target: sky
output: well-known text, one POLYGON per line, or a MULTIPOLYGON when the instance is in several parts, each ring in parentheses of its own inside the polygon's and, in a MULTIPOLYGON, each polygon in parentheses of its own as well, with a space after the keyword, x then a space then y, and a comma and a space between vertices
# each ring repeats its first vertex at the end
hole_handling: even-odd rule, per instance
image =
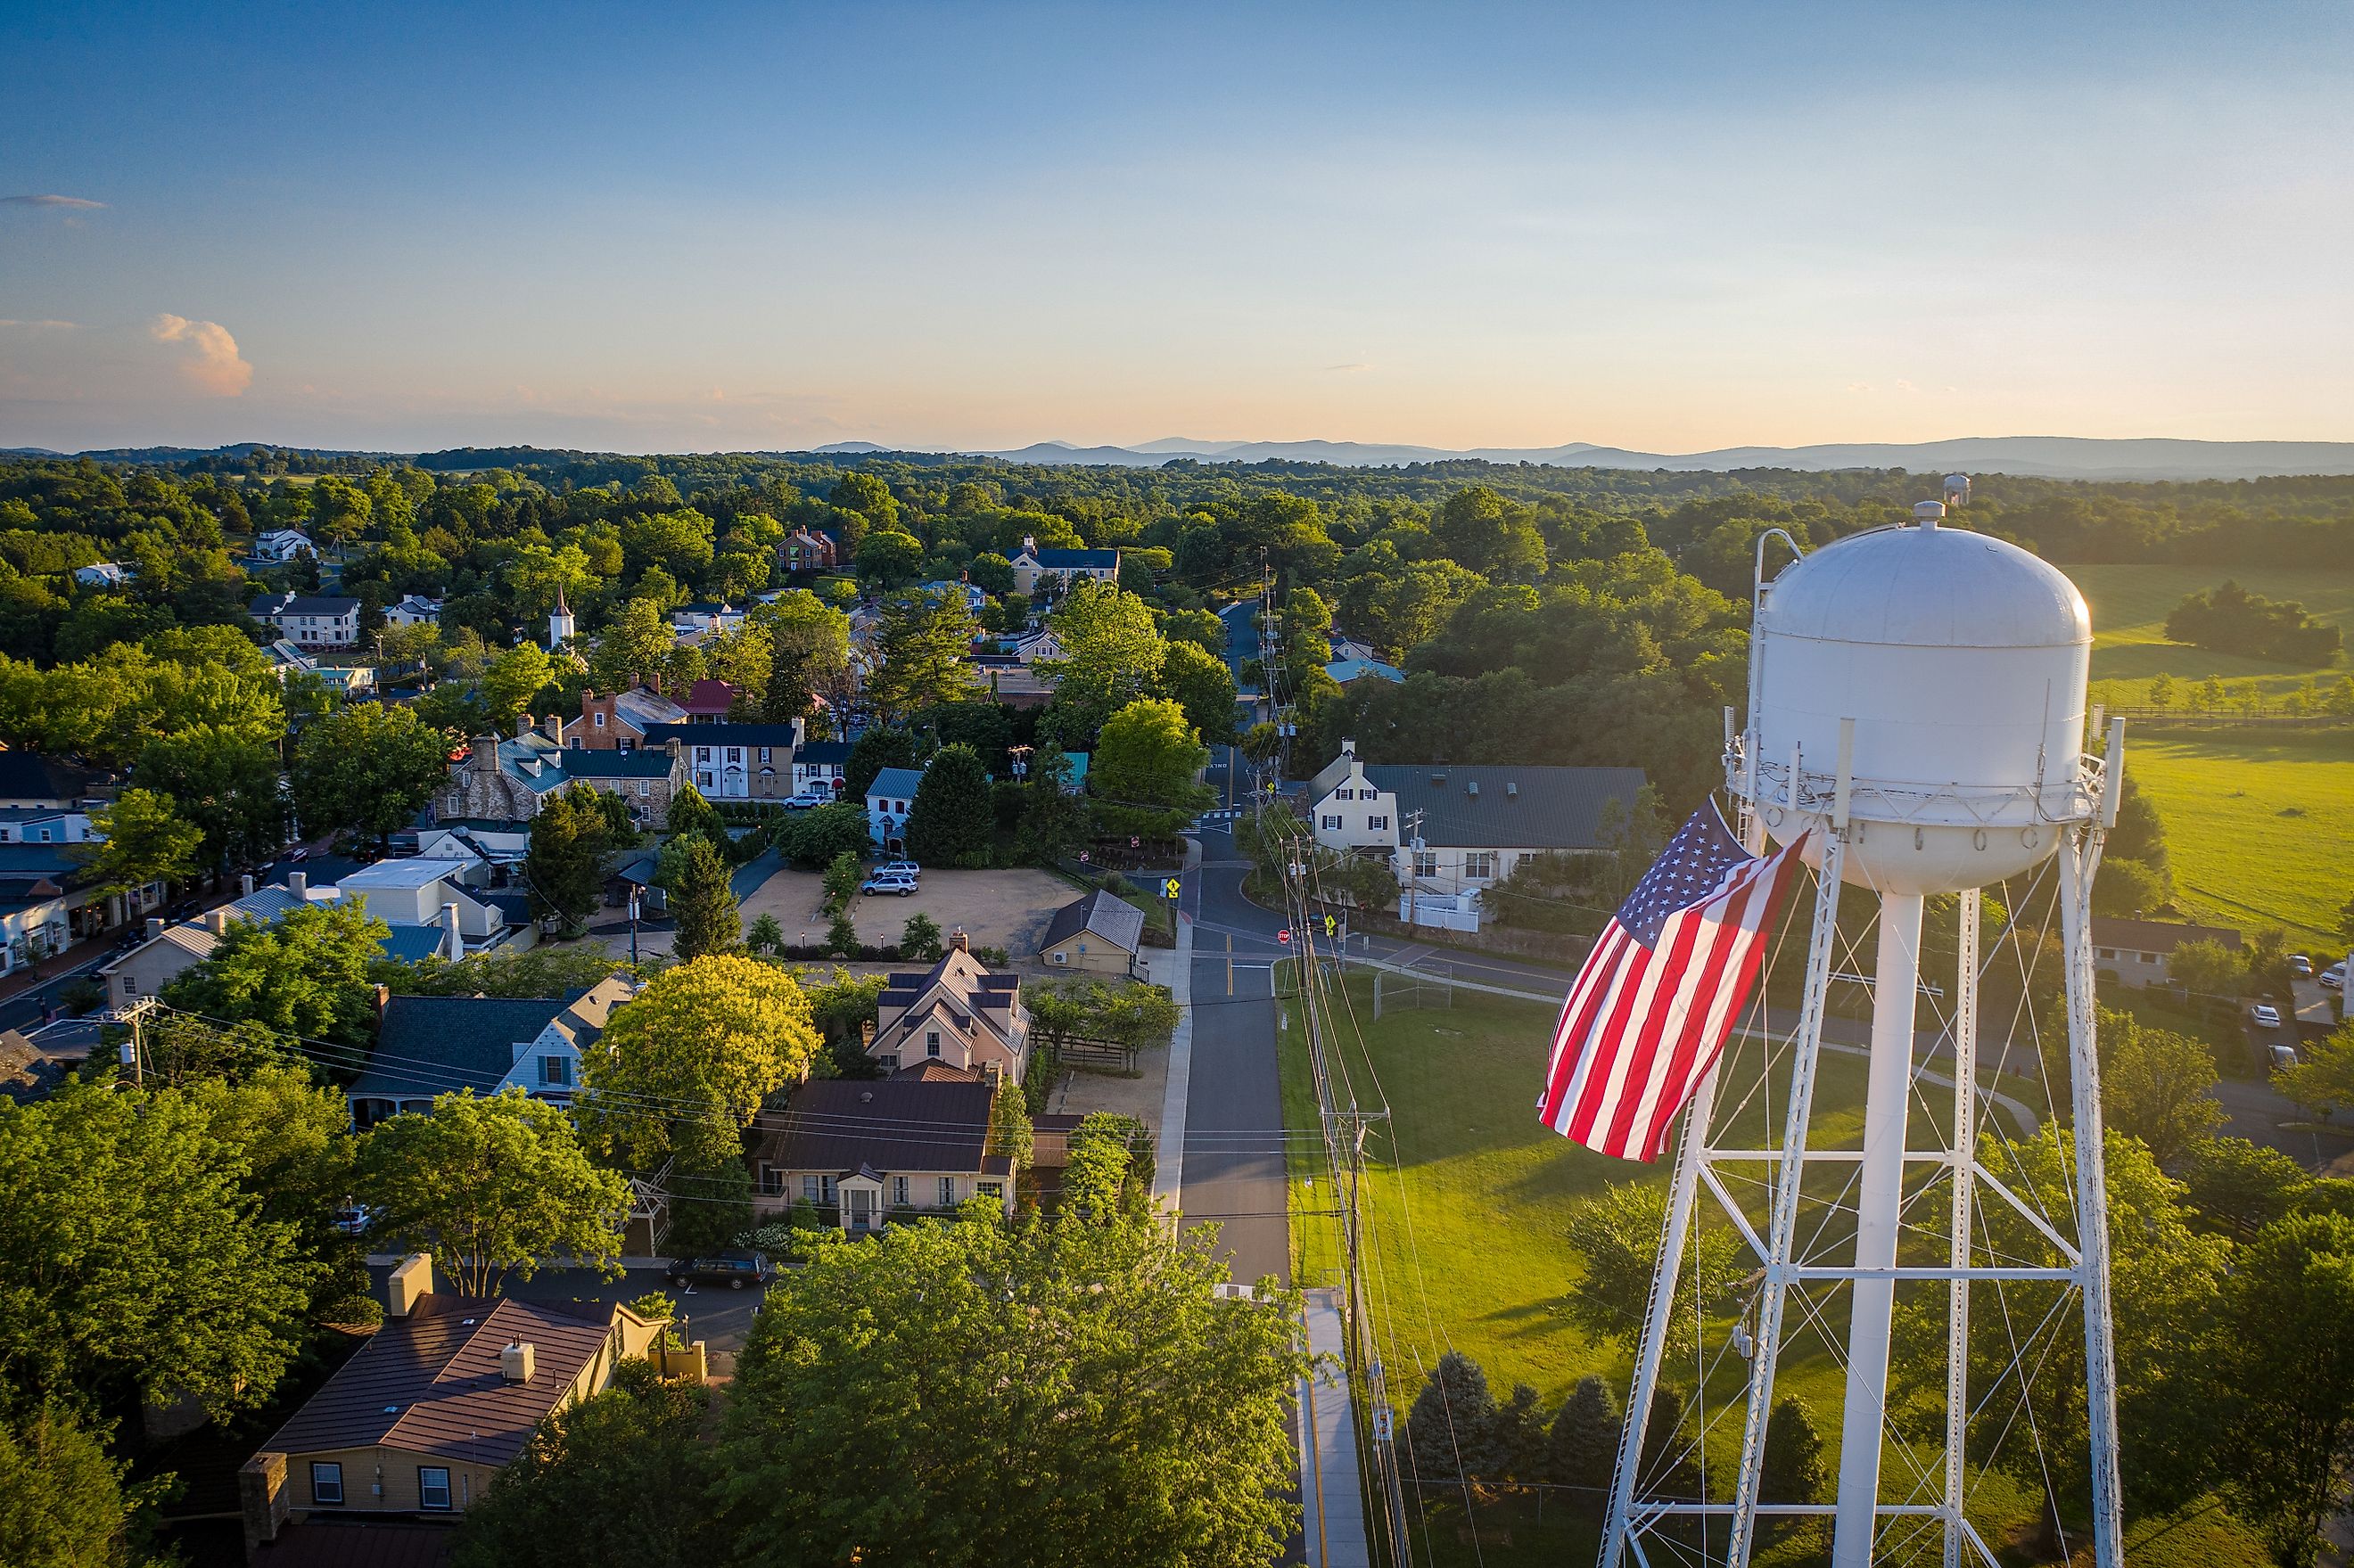
POLYGON ((390 450, 515 443, 625 450, 798 450, 854 439, 924 450, 1194 440, 1351 440, 1461 448, 1591 442, 1647 450, 2023 434, 2354 440, 2354 8, 2341 5, 1142 5, 116 6, 0 0, 9 93, 0 141, 0 448, 267 442, 390 450))

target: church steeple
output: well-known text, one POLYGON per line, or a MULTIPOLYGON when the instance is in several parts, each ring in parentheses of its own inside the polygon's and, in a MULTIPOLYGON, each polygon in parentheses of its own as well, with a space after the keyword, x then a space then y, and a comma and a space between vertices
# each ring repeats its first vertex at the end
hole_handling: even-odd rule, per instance
POLYGON ((565 598, 563 588, 559 585, 558 604, 549 615, 548 645, 550 652, 560 652, 575 633, 575 621, 565 598))

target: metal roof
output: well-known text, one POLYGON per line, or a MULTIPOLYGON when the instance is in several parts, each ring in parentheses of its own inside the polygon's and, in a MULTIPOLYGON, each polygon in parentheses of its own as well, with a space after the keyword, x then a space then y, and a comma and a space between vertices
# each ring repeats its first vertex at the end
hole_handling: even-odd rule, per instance
POLYGON ((869 798, 913 799, 921 783, 924 770, 906 768, 887 768, 879 771, 866 791, 869 798))
POLYGON ((670 777, 673 761, 664 748, 652 748, 629 751, 577 749, 564 751, 559 769, 565 780, 636 778, 658 779, 670 777))
POLYGON ((793 744, 793 726, 787 724, 722 723, 674 723, 649 726, 644 732, 647 744, 655 747, 673 738, 684 745, 790 747, 793 744))
POLYGON ((1097 891, 1056 911, 1040 942, 1041 951, 1085 932, 1100 937, 1134 954, 1140 946, 1145 917, 1140 909, 1106 891, 1097 891))

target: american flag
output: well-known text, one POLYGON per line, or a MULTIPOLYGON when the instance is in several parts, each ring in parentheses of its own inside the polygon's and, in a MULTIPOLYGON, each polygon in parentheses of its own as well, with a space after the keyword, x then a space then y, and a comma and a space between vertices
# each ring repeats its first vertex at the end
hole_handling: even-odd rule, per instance
POLYGON ((1569 991, 1556 1030, 1540 1116, 1546 1126, 1578 1143, 1620 1159, 1655 1160, 1673 1118, 1717 1057, 1756 976, 1770 927, 1795 876, 1801 838, 1770 857, 1753 856, 1738 842, 1712 801, 1689 819, 1619 908, 1569 991))

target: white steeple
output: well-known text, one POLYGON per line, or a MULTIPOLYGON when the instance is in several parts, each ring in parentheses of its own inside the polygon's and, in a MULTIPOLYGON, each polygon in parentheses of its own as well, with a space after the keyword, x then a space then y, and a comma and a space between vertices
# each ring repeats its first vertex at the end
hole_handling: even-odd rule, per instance
POLYGON ((565 599, 563 588, 559 586, 558 604, 549 614, 548 646, 551 652, 561 652, 575 633, 575 622, 565 599))

